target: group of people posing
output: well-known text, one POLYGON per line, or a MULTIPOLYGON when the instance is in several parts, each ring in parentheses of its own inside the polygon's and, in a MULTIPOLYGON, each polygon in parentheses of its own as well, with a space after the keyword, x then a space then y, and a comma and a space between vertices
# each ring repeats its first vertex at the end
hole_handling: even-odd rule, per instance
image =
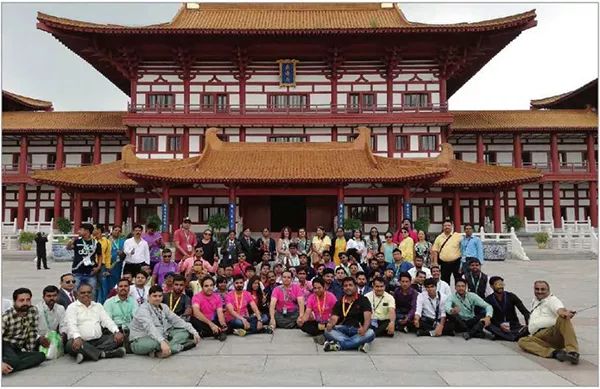
POLYGON ((60 289, 52 285, 42 289, 43 302, 31 306, 32 291, 23 287, 13 292, 13 306, 3 313, 3 355, 2 370, 4 374, 38 365, 46 358, 53 340, 78 362, 124 356, 128 353, 164 357, 196 347, 201 338, 214 338, 224 342, 231 333, 238 336, 296 328, 311 336, 325 351, 354 350, 368 352, 369 344, 377 337, 393 337, 397 332, 419 336, 453 336, 460 332, 466 341, 473 337, 517 341, 524 351, 576 364, 579 358, 577 341, 571 320, 575 312, 565 308, 558 298, 551 294, 547 281, 535 281, 532 307, 529 311, 518 296, 506 290, 501 276, 488 277, 481 269, 483 262, 483 246, 470 225, 464 225, 465 235, 453 232, 451 220, 444 223, 442 232, 431 245, 424 238, 425 233, 413 231, 407 219, 398 233, 385 233, 383 242, 372 230, 368 239, 363 239, 360 231, 354 231, 349 240, 339 228, 334 239, 328 237, 322 227, 317 227, 317 233, 310 241, 302 229, 294 239, 289 228, 284 228, 277 243, 266 228, 256 241, 246 228, 238 238, 232 231, 219 248, 210 230, 205 230, 200 240, 190 229, 191 222, 187 218, 173 236, 173 251, 159 244, 159 260, 150 257, 151 247, 142 237, 142 226, 134 226, 132 238, 124 240, 113 230, 108 238, 92 225, 83 224, 80 237, 69 244, 75 251, 71 273, 61 276, 60 289), (112 282, 114 269, 121 269, 117 281, 112 282), (516 309, 522 313, 524 324, 518 318, 516 309))

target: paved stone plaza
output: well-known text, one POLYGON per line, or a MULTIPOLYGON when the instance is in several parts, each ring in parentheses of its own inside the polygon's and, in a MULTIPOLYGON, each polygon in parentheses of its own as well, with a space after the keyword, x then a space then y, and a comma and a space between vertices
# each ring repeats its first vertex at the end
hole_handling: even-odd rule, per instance
MULTIPOLYGON (((124 358, 77 364, 68 355, 56 361, 45 361, 40 367, 3 377, 2 385, 11 386, 297 386, 598 386, 598 311, 595 307, 577 315, 574 320, 580 346, 581 362, 576 366, 522 353, 515 343, 474 339, 467 342, 461 337, 419 338, 412 334, 398 334, 392 339, 376 339, 368 355, 355 352, 324 353, 309 337, 296 330, 279 330, 273 335, 257 335, 241 338, 231 336, 223 343, 210 339, 201 341, 196 349, 162 360, 130 355, 124 358)), ((483 269, 487 274, 504 276, 508 290, 516 292, 529 308, 532 295, 532 281, 545 278, 551 284, 552 290, 569 308, 579 310, 598 303, 598 261, 569 259, 562 261, 555 260, 523 262, 485 263, 483 269)), ((50 263, 51 271, 36 271, 33 262, 4 257, 2 263, 2 294, 7 298, 16 286, 27 286, 34 291, 34 303, 39 302, 41 291, 45 285, 58 282, 60 274, 69 270, 68 263, 50 263)))

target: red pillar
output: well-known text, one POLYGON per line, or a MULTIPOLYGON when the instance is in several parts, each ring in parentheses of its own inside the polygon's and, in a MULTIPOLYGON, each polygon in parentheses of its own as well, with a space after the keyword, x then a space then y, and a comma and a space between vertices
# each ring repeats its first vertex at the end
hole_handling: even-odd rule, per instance
POLYGON ((57 187, 54 190, 54 217, 55 221, 59 218, 63 217, 62 216, 62 192, 61 188, 57 187))
POLYGON ((486 214, 485 200, 484 198, 480 198, 478 199, 479 207, 479 227, 481 228, 485 223, 485 212, 486 214))
POLYGON ((92 218, 94 222, 94 224, 98 224, 99 220, 99 201, 97 200, 90 200, 92 209, 92 218))
POLYGON ((94 135, 94 142, 93 161, 93 165, 97 165, 101 163, 101 138, 99 134, 94 135))
POLYGON ((183 79, 184 93, 184 113, 189 114, 190 110, 190 79, 189 74, 186 74, 183 79))
POLYGON ((595 174, 597 171, 596 160, 596 156, 594 136, 593 133, 588 133, 586 140, 587 146, 587 156, 588 168, 589 172, 595 174))
POLYGON ((25 135, 21 136, 20 145, 19 169, 19 174, 24 175, 28 174, 27 173, 28 168, 27 167, 28 161, 27 157, 28 151, 27 137, 28 136, 25 135))
POLYGON ((36 222, 39 221, 40 200, 40 191, 41 187, 39 185, 37 186, 36 187, 36 193, 35 204, 34 215, 34 219, 36 222))
POLYGON ((402 223, 403 217, 403 215, 402 196, 397 195, 396 198, 396 223, 397 229, 400 229, 402 223))
POLYGON ((395 149, 395 140, 393 132, 393 127, 391 124, 387 129, 387 157, 389 158, 393 158, 395 149))
POLYGON ((245 72, 241 72, 239 76, 239 95, 240 113, 245 115, 246 111, 246 74, 245 72))
POLYGON ((501 220, 500 191, 495 191, 494 193, 493 208, 493 216, 494 232, 499 233, 501 232, 502 224, 501 225, 501 220))
POLYGON ((19 184, 18 197, 17 220, 17 228, 19 229, 23 229, 24 227, 25 213, 26 191, 26 184, 19 184))
POLYGON ((166 216, 164 210, 163 212, 162 219, 164 217, 163 224, 166 223, 166 228, 162 228, 162 238, 163 242, 170 242, 169 225, 169 208, 170 204, 169 187, 163 184, 162 191, 162 199, 163 207, 166 206, 166 216))
POLYGON ((551 152, 551 171, 555 173, 559 171, 560 169, 559 165, 558 144, 558 136, 556 132, 552 132, 551 135, 550 154, 551 152))
MULTIPOLYGON (((522 153, 522 147, 521 134, 516 132, 513 136, 513 159, 514 167, 519 168, 523 168, 522 153)), ((516 214, 522 221, 524 218, 524 201, 523 188, 521 184, 515 188, 516 202, 516 214)))
POLYGON ((460 196, 458 190, 454 190, 453 203, 453 211, 454 227, 454 231, 456 232, 460 232, 462 223, 461 218, 462 220, 461 213, 462 215, 460 204, 460 196))
POLYGON ((516 200, 516 215, 522 220, 524 220, 524 208, 525 204, 524 197, 523 189, 522 185, 520 185, 515 188, 516 200))
POLYGON ((597 181, 590 181, 589 186, 590 209, 590 217, 592 226, 597 227, 598 225, 598 199, 597 201, 598 192, 597 181))
POLYGON ((60 169, 65 166, 64 165, 64 136, 60 133, 57 137, 56 158, 56 162, 55 169, 60 169))
POLYGON ((555 228, 561 228, 561 222, 560 199, 560 183, 555 181, 552 183, 553 199, 553 223, 555 228))
POLYGON ((484 147, 483 134, 479 133, 476 136, 476 141, 477 159, 477 163, 484 163, 484 147))
POLYGON ((446 88, 447 86, 446 79, 445 77, 441 77, 439 78, 440 84, 440 104, 442 109, 440 110, 444 111, 447 107, 446 108, 447 100, 447 92, 446 88))
POLYGON ((183 128, 182 145, 182 150, 183 158, 188 158, 189 156, 189 127, 185 127, 183 128))
POLYGON ((246 128, 244 126, 240 126, 239 133, 239 142, 246 142, 246 128))
POLYGON ((114 224, 117 225, 121 226, 123 221, 122 213, 123 205, 122 200, 122 196, 121 192, 117 192, 116 195, 115 203, 114 224))
POLYGON ((539 186, 539 204, 540 220, 543 221, 545 220, 545 214, 544 195, 544 186, 545 185, 541 184, 539 186))
POLYGON ((181 213, 180 215, 181 210, 180 205, 181 197, 173 197, 173 230, 175 230, 179 227, 177 227, 181 221, 182 220, 181 213))
POLYGON ((469 205, 468 206, 469 214, 469 218, 468 222, 472 224, 474 224, 474 203, 472 199, 469 199, 468 201, 469 205))
POLYGON ((72 212, 73 213, 73 217, 74 233, 77 234, 81 226, 82 220, 82 204, 81 193, 79 192, 75 192, 74 195, 74 204, 72 212))
POLYGON ((509 216, 509 200, 508 191, 504 191, 503 193, 503 197, 504 215, 505 221, 509 216))
POLYGON ((386 79, 387 91, 387 111, 392 113, 393 109, 393 79, 390 73, 387 77, 386 79))
POLYGON ((574 186, 574 214, 575 220, 580 220, 579 217, 580 216, 579 209, 579 191, 578 184, 575 183, 574 186))

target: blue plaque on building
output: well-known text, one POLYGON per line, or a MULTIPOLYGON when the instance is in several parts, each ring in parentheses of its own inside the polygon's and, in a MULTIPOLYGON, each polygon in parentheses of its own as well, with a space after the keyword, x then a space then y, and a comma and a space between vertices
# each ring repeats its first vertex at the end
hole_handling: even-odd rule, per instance
POLYGON ((408 202, 404 202, 403 205, 403 217, 412 221, 412 203, 408 202))
POLYGON ((338 205, 338 227, 343 227, 344 221, 344 203, 342 202, 341 201, 338 205))
POLYGON ((235 205, 234 203, 230 203, 229 206, 229 229, 231 230, 235 230, 235 205))
POLYGON ((296 87, 296 66, 299 61, 291 59, 285 59, 277 61, 279 65, 279 87, 296 87))
POLYGON ((161 231, 164 232, 168 232, 168 204, 166 203, 162 203, 161 208, 161 222, 162 220, 161 231))

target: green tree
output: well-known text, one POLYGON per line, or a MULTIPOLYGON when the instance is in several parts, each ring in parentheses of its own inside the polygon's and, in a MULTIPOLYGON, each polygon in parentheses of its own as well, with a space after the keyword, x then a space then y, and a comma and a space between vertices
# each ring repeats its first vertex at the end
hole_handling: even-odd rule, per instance
POLYGON ((71 221, 65 218, 58 218, 56 222, 59 231, 63 234, 67 234, 71 233, 72 229, 71 221))

